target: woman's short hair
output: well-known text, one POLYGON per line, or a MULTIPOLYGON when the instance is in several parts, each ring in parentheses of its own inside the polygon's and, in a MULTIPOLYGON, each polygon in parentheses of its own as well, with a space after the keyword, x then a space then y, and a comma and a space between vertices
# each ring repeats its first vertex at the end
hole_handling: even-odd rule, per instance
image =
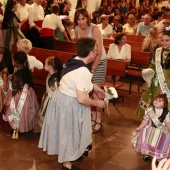
POLYGON ((17 42, 17 47, 19 51, 24 51, 27 55, 31 50, 32 48, 32 44, 30 40, 26 39, 22 39, 17 42))
POLYGON ((119 34, 115 37, 115 39, 114 43, 117 45, 119 45, 119 43, 124 35, 125 36, 127 35, 125 33, 121 33, 119 34))
POLYGON ((109 17, 105 14, 101 15, 100 19, 101 17, 101 22, 108 18, 109 17))
POLYGON ((77 41, 76 45, 77 55, 83 58, 86 58, 89 54, 90 52, 94 50, 96 42, 97 41, 93 38, 85 37, 81 38, 80 37, 77 41))
POLYGON ((91 22, 90 21, 90 17, 86 9, 82 8, 80 8, 76 10, 74 17, 74 22, 77 27, 78 23, 78 19, 81 13, 84 17, 88 18, 87 19, 87 23, 89 27, 91 22))

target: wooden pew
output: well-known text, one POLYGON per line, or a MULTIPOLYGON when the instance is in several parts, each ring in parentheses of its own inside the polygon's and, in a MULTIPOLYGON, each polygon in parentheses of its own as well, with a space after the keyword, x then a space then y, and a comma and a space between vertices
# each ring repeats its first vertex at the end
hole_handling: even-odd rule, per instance
MULTIPOLYGON (((137 51, 141 51, 142 47, 142 42, 128 41, 127 40, 127 45, 128 43, 131 47, 131 50, 137 51)), ((104 46, 108 46, 109 48, 109 45, 113 43, 114 41, 111 39, 103 39, 103 44, 104 46)))
MULTIPOLYGON (((54 45, 53 49, 59 51, 63 51, 67 52, 76 53, 76 43, 74 42, 70 42, 58 40, 54 40, 54 45)), ((130 41, 132 42, 127 42, 130 46, 131 44, 131 50, 137 51, 141 51, 142 43, 138 42, 136 42, 130 41)), ((109 39, 104 39, 104 45, 105 47, 109 47, 110 44, 113 43, 113 40, 109 39)))
MULTIPOLYGON (((143 41, 145 37, 146 36, 136 35, 126 35, 128 41, 142 42, 143 42, 143 41)), ((115 33, 112 34, 113 38, 115 38, 115 36, 119 35, 115 33)))

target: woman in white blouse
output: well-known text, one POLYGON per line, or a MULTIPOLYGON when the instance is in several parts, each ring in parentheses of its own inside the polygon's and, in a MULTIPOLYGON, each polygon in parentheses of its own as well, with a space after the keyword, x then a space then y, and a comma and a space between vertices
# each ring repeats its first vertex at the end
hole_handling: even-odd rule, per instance
POLYGON ((108 22, 109 19, 107 15, 103 14, 101 17, 101 24, 98 25, 99 28, 101 32, 103 38, 110 38, 112 34, 112 27, 108 22))
POLYGON ((131 60, 131 47, 130 45, 125 42, 127 42, 126 35, 123 33, 120 34, 115 37, 115 41, 114 43, 109 45, 109 49, 107 54, 107 58, 117 60, 121 60, 125 62, 130 62, 131 60))
POLYGON ((136 33, 137 28, 137 24, 135 22, 135 16, 134 15, 130 13, 128 16, 127 22, 123 27, 123 31, 121 32, 128 34, 135 35, 136 33))

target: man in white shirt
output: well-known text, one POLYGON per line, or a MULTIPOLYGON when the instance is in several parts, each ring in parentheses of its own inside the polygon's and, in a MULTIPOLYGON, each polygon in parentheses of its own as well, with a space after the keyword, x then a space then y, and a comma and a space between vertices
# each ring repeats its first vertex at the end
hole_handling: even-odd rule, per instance
POLYGON ((55 5, 53 6, 52 7, 52 14, 46 15, 42 24, 41 38, 42 42, 42 47, 48 49, 53 49, 53 39, 57 39, 56 38, 54 34, 54 30, 56 30, 57 26, 63 34, 66 40, 69 41, 69 39, 66 32, 64 27, 59 16, 58 15, 59 11, 59 7, 55 5))
POLYGON ((28 21, 29 11, 29 6, 31 5, 26 4, 26 0, 20 0, 18 4, 17 5, 17 9, 16 14, 18 18, 20 21, 20 22, 24 22, 23 23, 20 29, 21 29, 21 30, 27 39, 29 39, 29 31, 30 29, 28 21))
POLYGON ((144 19, 144 21, 139 23, 137 28, 137 32, 136 35, 138 35, 147 36, 149 33, 149 29, 153 27, 154 25, 150 22, 151 20, 151 18, 149 14, 145 14, 144 19))
POLYGON ((30 32, 30 39, 33 45, 33 47, 41 47, 40 35, 41 31, 42 23, 44 19, 44 11, 42 5, 41 7, 42 1, 43 0, 35 0, 33 4, 31 6, 30 4, 29 13, 29 24, 31 29, 30 32))

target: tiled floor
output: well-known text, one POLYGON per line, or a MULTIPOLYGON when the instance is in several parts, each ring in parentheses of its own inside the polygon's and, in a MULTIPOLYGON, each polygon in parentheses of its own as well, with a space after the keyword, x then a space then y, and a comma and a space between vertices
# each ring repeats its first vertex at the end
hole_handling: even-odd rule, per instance
MULTIPOLYGON (((114 107, 110 102, 109 107, 111 116, 109 117, 107 113, 103 113, 103 125, 102 130, 97 133, 92 135, 93 141, 93 148, 88 157, 83 160, 84 161, 74 163, 79 167, 80 167, 84 170, 151 170, 151 161, 147 162, 143 162, 143 157, 139 154, 135 152, 131 145, 131 140, 135 131, 135 128, 139 125, 140 121, 136 119, 135 113, 135 109, 139 101, 140 95, 134 92, 129 98, 125 98, 123 103, 120 99, 114 107)), ((0 129, 0 170, 61 170, 61 165, 57 161, 57 156, 48 156, 47 154, 37 147, 39 139, 38 135, 32 132, 20 134, 18 140, 11 140, 11 134, 0 129)), ((135 86, 132 91, 136 91, 135 86)))

